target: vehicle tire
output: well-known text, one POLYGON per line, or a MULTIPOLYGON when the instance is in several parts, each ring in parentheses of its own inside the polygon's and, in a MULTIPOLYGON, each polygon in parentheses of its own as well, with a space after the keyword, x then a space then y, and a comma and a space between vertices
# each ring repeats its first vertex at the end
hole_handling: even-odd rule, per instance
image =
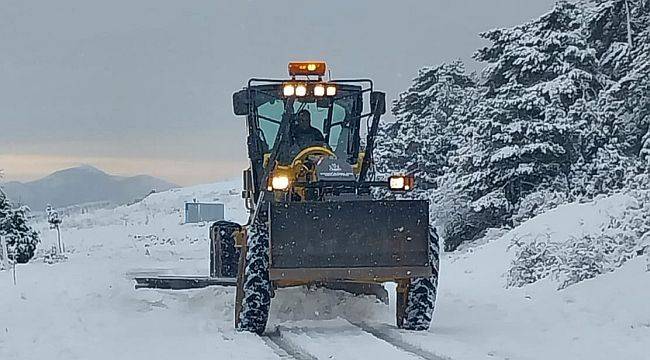
POLYGON ((263 221, 255 220, 254 224, 250 227, 248 234, 246 260, 246 264, 244 272, 242 308, 239 317, 239 330, 262 334, 267 324, 270 307, 271 293, 271 285, 269 279, 269 233, 267 224, 263 221))
MULTIPOLYGON (((237 274, 239 255, 240 250, 235 247, 235 242, 234 233, 241 230, 241 225, 228 221, 217 221, 212 226, 212 242, 213 242, 220 238, 219 250, 215 251, 219 257, 219 262, 214 258, 214 254, 211 260, 211 268, 216 270, 214 275, 218 275, 222 277, 236 277, 237 274), (217 265, 221 269, 216 269, 217 265), (217 239, 216 234, 220 235, 217 239)), ((213 243, 212 245, 214 250, 215 243, 213 243)))
POLYGON ((434 227, 432 227, 429 233, 429 257, 433 275, 427 278, 415 278, 411 279, 408 289, 408 298, 404 314, 403 321, 400 327, 404 329, 418 331, 424 331, 428 330, 431 322, 436 300, 439 269, 439 237, 434 227))

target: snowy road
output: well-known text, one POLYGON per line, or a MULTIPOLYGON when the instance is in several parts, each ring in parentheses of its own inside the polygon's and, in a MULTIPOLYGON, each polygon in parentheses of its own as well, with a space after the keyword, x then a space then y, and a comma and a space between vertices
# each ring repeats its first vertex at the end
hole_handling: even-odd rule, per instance
MULTIPOLYGON (((276 314, 265 337, 233 331, 232 324, 234 289, 218 287, 187 291, 133 290, 133 284, 118 267, 108 266, 92 256, 73 256, 68 263, 58 264, 55 271, 43 272, 50 266, 43 264, 19 269, 19 281, 14 294, 17 298, 3 296, 0 306, 16 310, 14 314, 2 313, 0 320, 6 327, 0 342, 0 359, 180 359, 190 356, 194 359, 232 358, 237 359, 359 359, 371 354, 374 359, 441 359, 434 356, 421 356, 395 342, 383 340, 335 315, 340 312, 349 316, 359 308, 388 311, 383 304, 368 298, 351 298, 346 294, 325 290, 289 289, 277 292, 281 298, 273 309, 276 314), (293 312, 276 313, 296 298, 312 304, 304 308, 294 307, 293 312), (307 318, 311 316, 327 320, 284 320, 282 316, 307 318), (122 277, 114 277, 114 273, 122 273, 122 277)), ((120 264, 130 263, 129 257, 123 255, 120 264)), ((368 314, 361 311, 358 315, 363 318, 368 314)), ((116 258, 105 253, 108 259, 116 258)))
POLYGON ((370 353, 374 359, 411 359, 442 360, 449 359, 408 343, 402 340, 398 330, 385 324, 352 323, 341 320, 323 324, 321 321, 316 325, 298 326, 290 327, 278 326, 263 337, 269 340, 270 345, 279 356, 301 360, 328 359, 359 359, 368 357, 370 353))
MULTIPOLYGON (((245 216, 234 184, 227 183, 161 193, 133 206, 91 213, 64 219, 63 238, 73 252, 66 262, 50 265, 38 261, 18 267, 18 284, 13 286, 10 272, 0 272, 0 360, 78 360, 281 359, 374 359, 533 360, 564 359, 579 360, 646 359, 650 335, 650 279, 646 259, 640 258, 613 272, 557 292, 555 283, 544 282, 519 289, 504 289, 504 275, 509 261, 505 254, 509 241, 498 240, 465 253, 442 256, 439 300, 430 332, 415 333, 394 329, 394 300, 389 306, 369 297, 356 297, 330 290, 298 288, 280 289, 273 300, 267 336, 239 333, 233 329, 234 289, 220 287, 183 291, 134 289, 133 275, 144 273, 198 275, 208 272, 207 226, 180 224, 182 201, 196 199, 225 202, 231 219, 240 220, 245 216)), ((568 209, 551 214, 517 230, 518 234, 543 233, 563 219, 589 214, 590 208, 568 209)), ((49 246, 56 237, 42 224, 45 246, 49 246)), ((566 234, 573 225, 566 223, 566 234)))

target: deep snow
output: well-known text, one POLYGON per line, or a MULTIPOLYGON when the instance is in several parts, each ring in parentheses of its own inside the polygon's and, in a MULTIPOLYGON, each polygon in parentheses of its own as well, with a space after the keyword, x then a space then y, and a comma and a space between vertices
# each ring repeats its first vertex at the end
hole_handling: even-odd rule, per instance
MULTIPOLYGON (((239 182, 233 181, 173 190, 152 195, 139 203, 110 210, 100 210, 64 219, 62 236, 71 252, 67 261, 50 265, 37 260, 17 268, 18 283, 14 287, 9 271, 0 272, 0 359, 211 359, 274 359, 280 357, 268 342, 254 335, 236 332, 232 326, 234 289, 217 287, 189 291, 134 290, 131 278, 136 274, 155 273, 208 274, 208 225, 182 225, 183 200, 224 201, 229 219, 244 222, 246 215, 239 193, 239 182)), ((451 359, 645 359, 650 347, 650 274, 647 256, 634 259, 618 270, 558 291, 556 282, 546 280, 521 288, 505 289, 505 274, 513 255, 507 249, 512 239, 549 234, 564 236, 590 231, 621 209, 629 199, 614 197, 597 203, 566 205, 532 219, 495 240, 442 257, 439 299, 430 332, 415 333, 392 330, 393 335, 414 346, 451 359)), ((317 289, 292 288, 279 290, 273 302, 269 331, 279 326, 287 340, 319 359, 412 359, 418 356, 403 352, 352 325, 349 321, 392 324, 395 310, 369 297, 354 297, 344 293, 317 289)), ((41 249, 54 244, 55 235, 44 223, 37 223, 44 240, 41 249)))

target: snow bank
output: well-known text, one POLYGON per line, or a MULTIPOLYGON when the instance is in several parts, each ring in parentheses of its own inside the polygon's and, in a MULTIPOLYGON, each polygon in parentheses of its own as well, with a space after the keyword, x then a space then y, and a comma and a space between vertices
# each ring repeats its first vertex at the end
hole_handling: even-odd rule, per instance
POLYGON ((624 219, 631 210, 639 209, 640 198, 627 195, 615 195, 584 204, 567 204, 533 218, 494 241, 456 253, 446 254, 441 269, 439 300, 434 323, 429 334, 403 334, 404 340, 421 347, 457 359, 636 359, 647 357, 647 341, 650 337, 650 308, 647 301, 650 297, 650 265, 647 255, 633 258, 614 271, 581 282, 558 291, 558 279, 549 277, 520 288, 507 288, 509 271, 518 254, 513 242, 532 243, 537 241, 568 242, 572 239, 598 235, 611 224, 611 218, 624 219))
POLYGON ((511 242, 509 254, 513 256, 512 265, 508 272, 508 286, 523 286, 547 277, 551 278, 559 283, 560 289, 613 270, 644 251, 644 247, 650 243, 650 194, 647 190, 627 194, 618 194, 607 197, 601 197, 590 203, 564 205, 531 219, 509 233, 503 240, 511 242))
MULTIPOLYGON (((0 311, 0 359, 65 359, 180 359, 190 357, 194 359, 234 358, 277 359, 276 355, 254 335, 236 333, 232 327, 233 289, 215 288, 178 292, 151 290, 134 290, 133 274, 162 274, 167 273, 208 274, 208 224, 182 224, 182 210, 184 201, 217 201, 225 204, 227 218, 239 222, 246 221, 246 211, 240 204, 239 181, 231 181, 154 193, 138 203, 113 209, 101 209, 63 219, 62 237, 71 253, 67 262, 50 265, 36 261, 17 268, 17 286, 12 285, 9 272, 0 272, 0 308, 11 311, 0 311)), ((43 248, 49 248, 57 239, 43 222, 35 224, 43 234, 43 248)))

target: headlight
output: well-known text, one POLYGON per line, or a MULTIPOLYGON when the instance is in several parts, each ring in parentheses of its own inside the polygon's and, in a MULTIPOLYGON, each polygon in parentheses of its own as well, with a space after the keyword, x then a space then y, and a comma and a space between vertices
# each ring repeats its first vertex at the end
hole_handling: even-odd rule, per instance
POLYGON ((290 84, 286 84, 283 88, 283 95, 286 96, 293 96, 295 92, 295 88, 294 85, 290 84))
POLYGON ((321 97, 325 95, 326 90, 324 85, 316 85, 314 88, 314 95, 318 97, 321 97))
POLYGON ((401 176, 393 176, 389 178, 389 186, 391 190, 401 190, 404 188, 405 184, 405 178, 401 176))
POLYGON ((300 97, 305 96, 307 92, 307 88, 305 85, 301 84, 295 87, 295 95, 300 97))
POLYGON ((271 187, 275 190, 285 190, 289 187, 290 181, 288 176, 282 175, 277 175, 272 178, 271 187))
POLYGON ((336 95, 336 90, 337 90, 335 86, 329 85, 331 86, 327 86, 327 88, 326 92, 327 96, 332 96, 336 95))
POLYGON ((395 175, 390 177, 388 183, 390 190, 397 191, 407 191, 413 189, 414 183, 414 177, 412 176, 395 175))

